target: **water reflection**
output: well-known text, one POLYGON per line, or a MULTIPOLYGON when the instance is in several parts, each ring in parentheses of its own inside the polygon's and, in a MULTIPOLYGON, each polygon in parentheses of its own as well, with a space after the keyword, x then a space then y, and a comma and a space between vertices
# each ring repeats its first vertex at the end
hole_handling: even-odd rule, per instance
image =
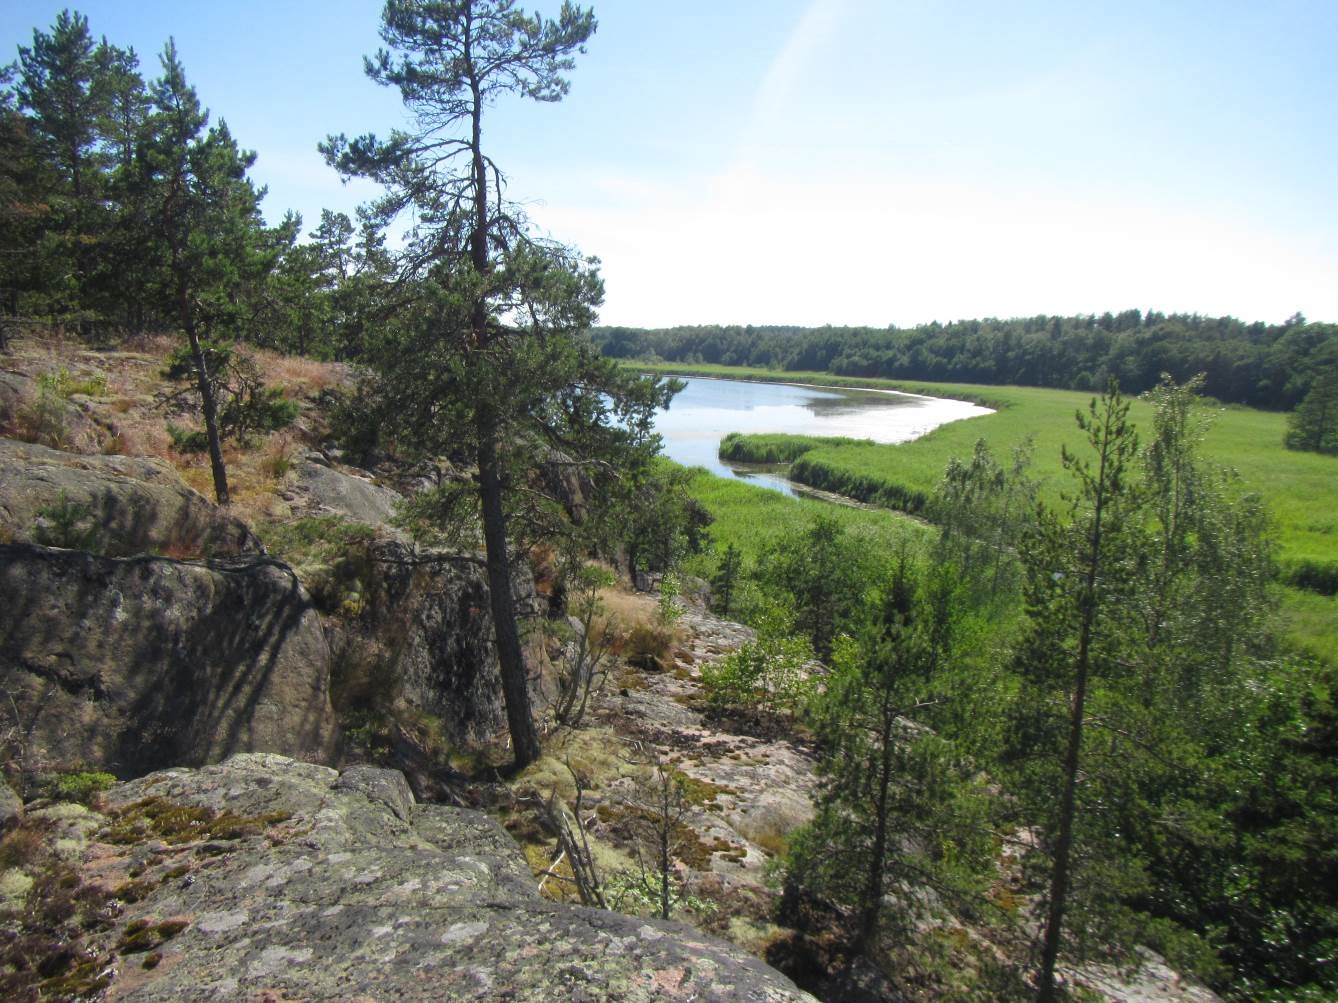
POLYGON ((988 409, 964 402, 879 391, 860 391, 689 377, 686 387, 674 400, 670 408, 656 417, 656 429, 664 438, 664 453, 677 462, 691 466, 702 466, 719 475, 738 478, 794 496, 798 491, 776 467, 725 463, 717 454, 719 440, 730 432, 799 434, 848 437, 884 443, 907 442, 946 422, 991 413, 988 409))
POLYGON ((892 395, 852 391, 841 394, 823 393, 805 402, 804 406, 818 419, 836 419, 861 413, 873 408, 899 408, 914 407, 928 399, 906 395, 892 395))

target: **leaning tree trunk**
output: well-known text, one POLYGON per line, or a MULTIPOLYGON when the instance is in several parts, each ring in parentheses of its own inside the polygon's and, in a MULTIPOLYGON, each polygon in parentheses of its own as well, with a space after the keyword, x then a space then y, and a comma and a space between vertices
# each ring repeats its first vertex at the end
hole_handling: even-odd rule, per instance
POLYGON ((479 415, 477 459, 491 608, 504 698, 515 766, 521 768, 537 760, 542 753, 530 706, 527 671, 520 642, 512 595, 511 566, 508 550, 500 473, 498 467, 496 421, 486 408, 479 415))
MULTIPOLYGON (((498 420, 494 401, 480 402, 476 415, 478 477, 490 596, 501 679, 515 766, 519 769, 539 759, 541 748, 531 709, 528 688, 528 674, 523 655, 512 597, 511 565, 508 553, 507 529, 498 459, 498 420)), ((481 147, 482 94, 467 40, 465 50, 472 100, 470 149, 474 187, 473 224, 469 248, 471 263, 480 277, 492 271, 488 250, 488 209, 486 163, 481 147)), ((484 348, 489 340, 487 302, 481 297, 474 305, 471 327, 475 350, 484 348)))
POLYGON ((181 286, 178 291, 178 304, 181 322, 189 340, 205 422, 212 476, 217 504, 230 505, 230 499, 225 466, 222 453, 216 400, 207 362, 190 307, 188 290, 181 286))

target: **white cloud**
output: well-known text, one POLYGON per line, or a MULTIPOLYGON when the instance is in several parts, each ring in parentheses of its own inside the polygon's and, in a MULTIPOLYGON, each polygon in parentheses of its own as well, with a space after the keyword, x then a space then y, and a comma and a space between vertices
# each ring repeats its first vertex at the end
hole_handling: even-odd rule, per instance
POLYGON ((1186 210, 1105 198, 910 177, 881 178, 846 175, 788 178, 740 167, 709 177, 648 186, 611 181, 602 200, 535 207, 537 222, 603 260, 607 292, 604 322, 654 326, 685 323, 907 324, 935 319, 1087 312, 1140 307, 1279 321, 1298 308, 1313 318, 1338 316, 1338 254, 1333 247, 1303 247, 1228 219, 1208 218, 1186 210))

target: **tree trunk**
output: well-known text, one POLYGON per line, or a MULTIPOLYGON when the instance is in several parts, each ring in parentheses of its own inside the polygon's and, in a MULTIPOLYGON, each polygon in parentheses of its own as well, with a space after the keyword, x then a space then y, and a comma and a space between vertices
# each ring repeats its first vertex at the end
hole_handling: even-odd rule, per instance
POLYGON ((660 787, 660 801, 659 858, 658 862, 660 883, 660 918, 668 921, 671 917, 671 893, 670 882, 671 860, 670 847, 673 837, 674 817, 672 791, 672 780, 667 767, 662 763, 658 764, 660 787))
POLYGON ((1108 405, 1103 426, 1091 529, 1088 537, 1083 591, 1080 598, 1080 632, 1071 709, 1069 734, 1064 763, 1064 787, 1060 810, 1060 828, 1055 847, 1037 1003, 1054 1003, 1058 999, 1055 974, 1062 934, 1062 926, 1070 878, 1070 863, 1076 802, 1076 785, 1080 762, 1086 697, 1091 664, 1091 647, 1097 612, 1097 584, 1103 570, 1103 518, 1112 486, 1107 480, 1111 459, 1111 411, 1108 405))
POLYGON ((188 293, 182 286, 178 291, 178 304, 182 326, 186 331, 191 349, 205 422, 212 476, 217 503, 225 506, 230 504, 230 499, 225 466, 222 454, 216 402, 206 360, 190 308, 188 293))
POLYGON ((1061 806, 1060 831, 1056 842, 1041 966, 1041 975, 1037 998, 1039 1003, 1053 1003, 1058 998, 1055 980, 1055 971, 1060 945, 1063 918, 1068 890, 1076 797, 1076 781, 1079 767, 1084 718, 1084 706, 1088 681, 1087 650, 1089 634, 1084 634, 1080 662, 1071 711, 1070 730, 1066 754, 1063 798, 1061 806))
POLYGON ((858 947, 866 951, 876 934, 882 903, 888 835, 889 795, 890 791, 895 723, 895 713, 888 703, 888 695, 885 691, 881 711, 881 750, 874 838, 861 913, 858 947))
POLYGON ((521 647, 512 596, 511 566, 508 551, 500 474, 498 468, 496 423, 487 409, 481 409, 479 416, 477 459, 491 608, 504 698, 515 766, 521 769, 539 758, 541 750, 531 711, 528 688, 528 674, 521 647))
MULTIPOLYGON (((482 401, 475 412, 479 485, 490 595, 503 692, 516 769, 523 768, 541 757, 541 747, 533 720, 528 691, 528 674, 521 648, 512 595, 511 572, 501 478, 498 466, 498 425, 494 402, 482 401)), ((488 253, 487 178, 481 146, 482 95, 471 56, 472 10, 467 10, 465 51, 473 103, 472 107, 470 148, 474 181, 474 227, 470 237, 470 261, 480 276, 491 271, 488 253)), ((480 297, 473 307, 471 325, 475 351, 483 349, 488 343, 488 316, 486 299, 480 297)))

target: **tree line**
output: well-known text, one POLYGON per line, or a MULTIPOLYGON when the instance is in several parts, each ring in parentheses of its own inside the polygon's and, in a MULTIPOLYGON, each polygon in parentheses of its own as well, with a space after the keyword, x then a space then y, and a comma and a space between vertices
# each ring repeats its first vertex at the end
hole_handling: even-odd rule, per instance
POLYGON ((384 303, 394 270, 380 230, 327 210, 304 242, 302 217, 290 211, 268 226, 259 208, 266 192, 248 176, 257 155, 241 146, 222 117, 212 116, 190 84, 181 55, 170 38, 156 59, 158 74, 146 78, 137 51, 94 36, 86 17, 65 9, 48 30, 34 29, 31 44, 18 47, 17 60, 0 71, 0 315, 66 329, 97 341, 165 329, 195 328, 204 340, 240 339, 282 350, 340 359, 359 357, 370 315, 384 303))
POLYGON ((877 378, 1031 386, 1100 391, 1113 376, 1127 394, 1153 389, 1164 372, 1181 382, 1205 373, 1204 392, 1220 401, 1270 409, 1292 409, 1302 400, 1322 374, 1338 372, 1338 324, 1307 322, 1299 313, 1279 324, 1249 323, 1233 318, 1134 310, 1113 314, 970 320, 899 327, 692 326, 652 330, 627 327, 597 327, 593 336, 604 352, 614 358, 745 366, 877 378))

